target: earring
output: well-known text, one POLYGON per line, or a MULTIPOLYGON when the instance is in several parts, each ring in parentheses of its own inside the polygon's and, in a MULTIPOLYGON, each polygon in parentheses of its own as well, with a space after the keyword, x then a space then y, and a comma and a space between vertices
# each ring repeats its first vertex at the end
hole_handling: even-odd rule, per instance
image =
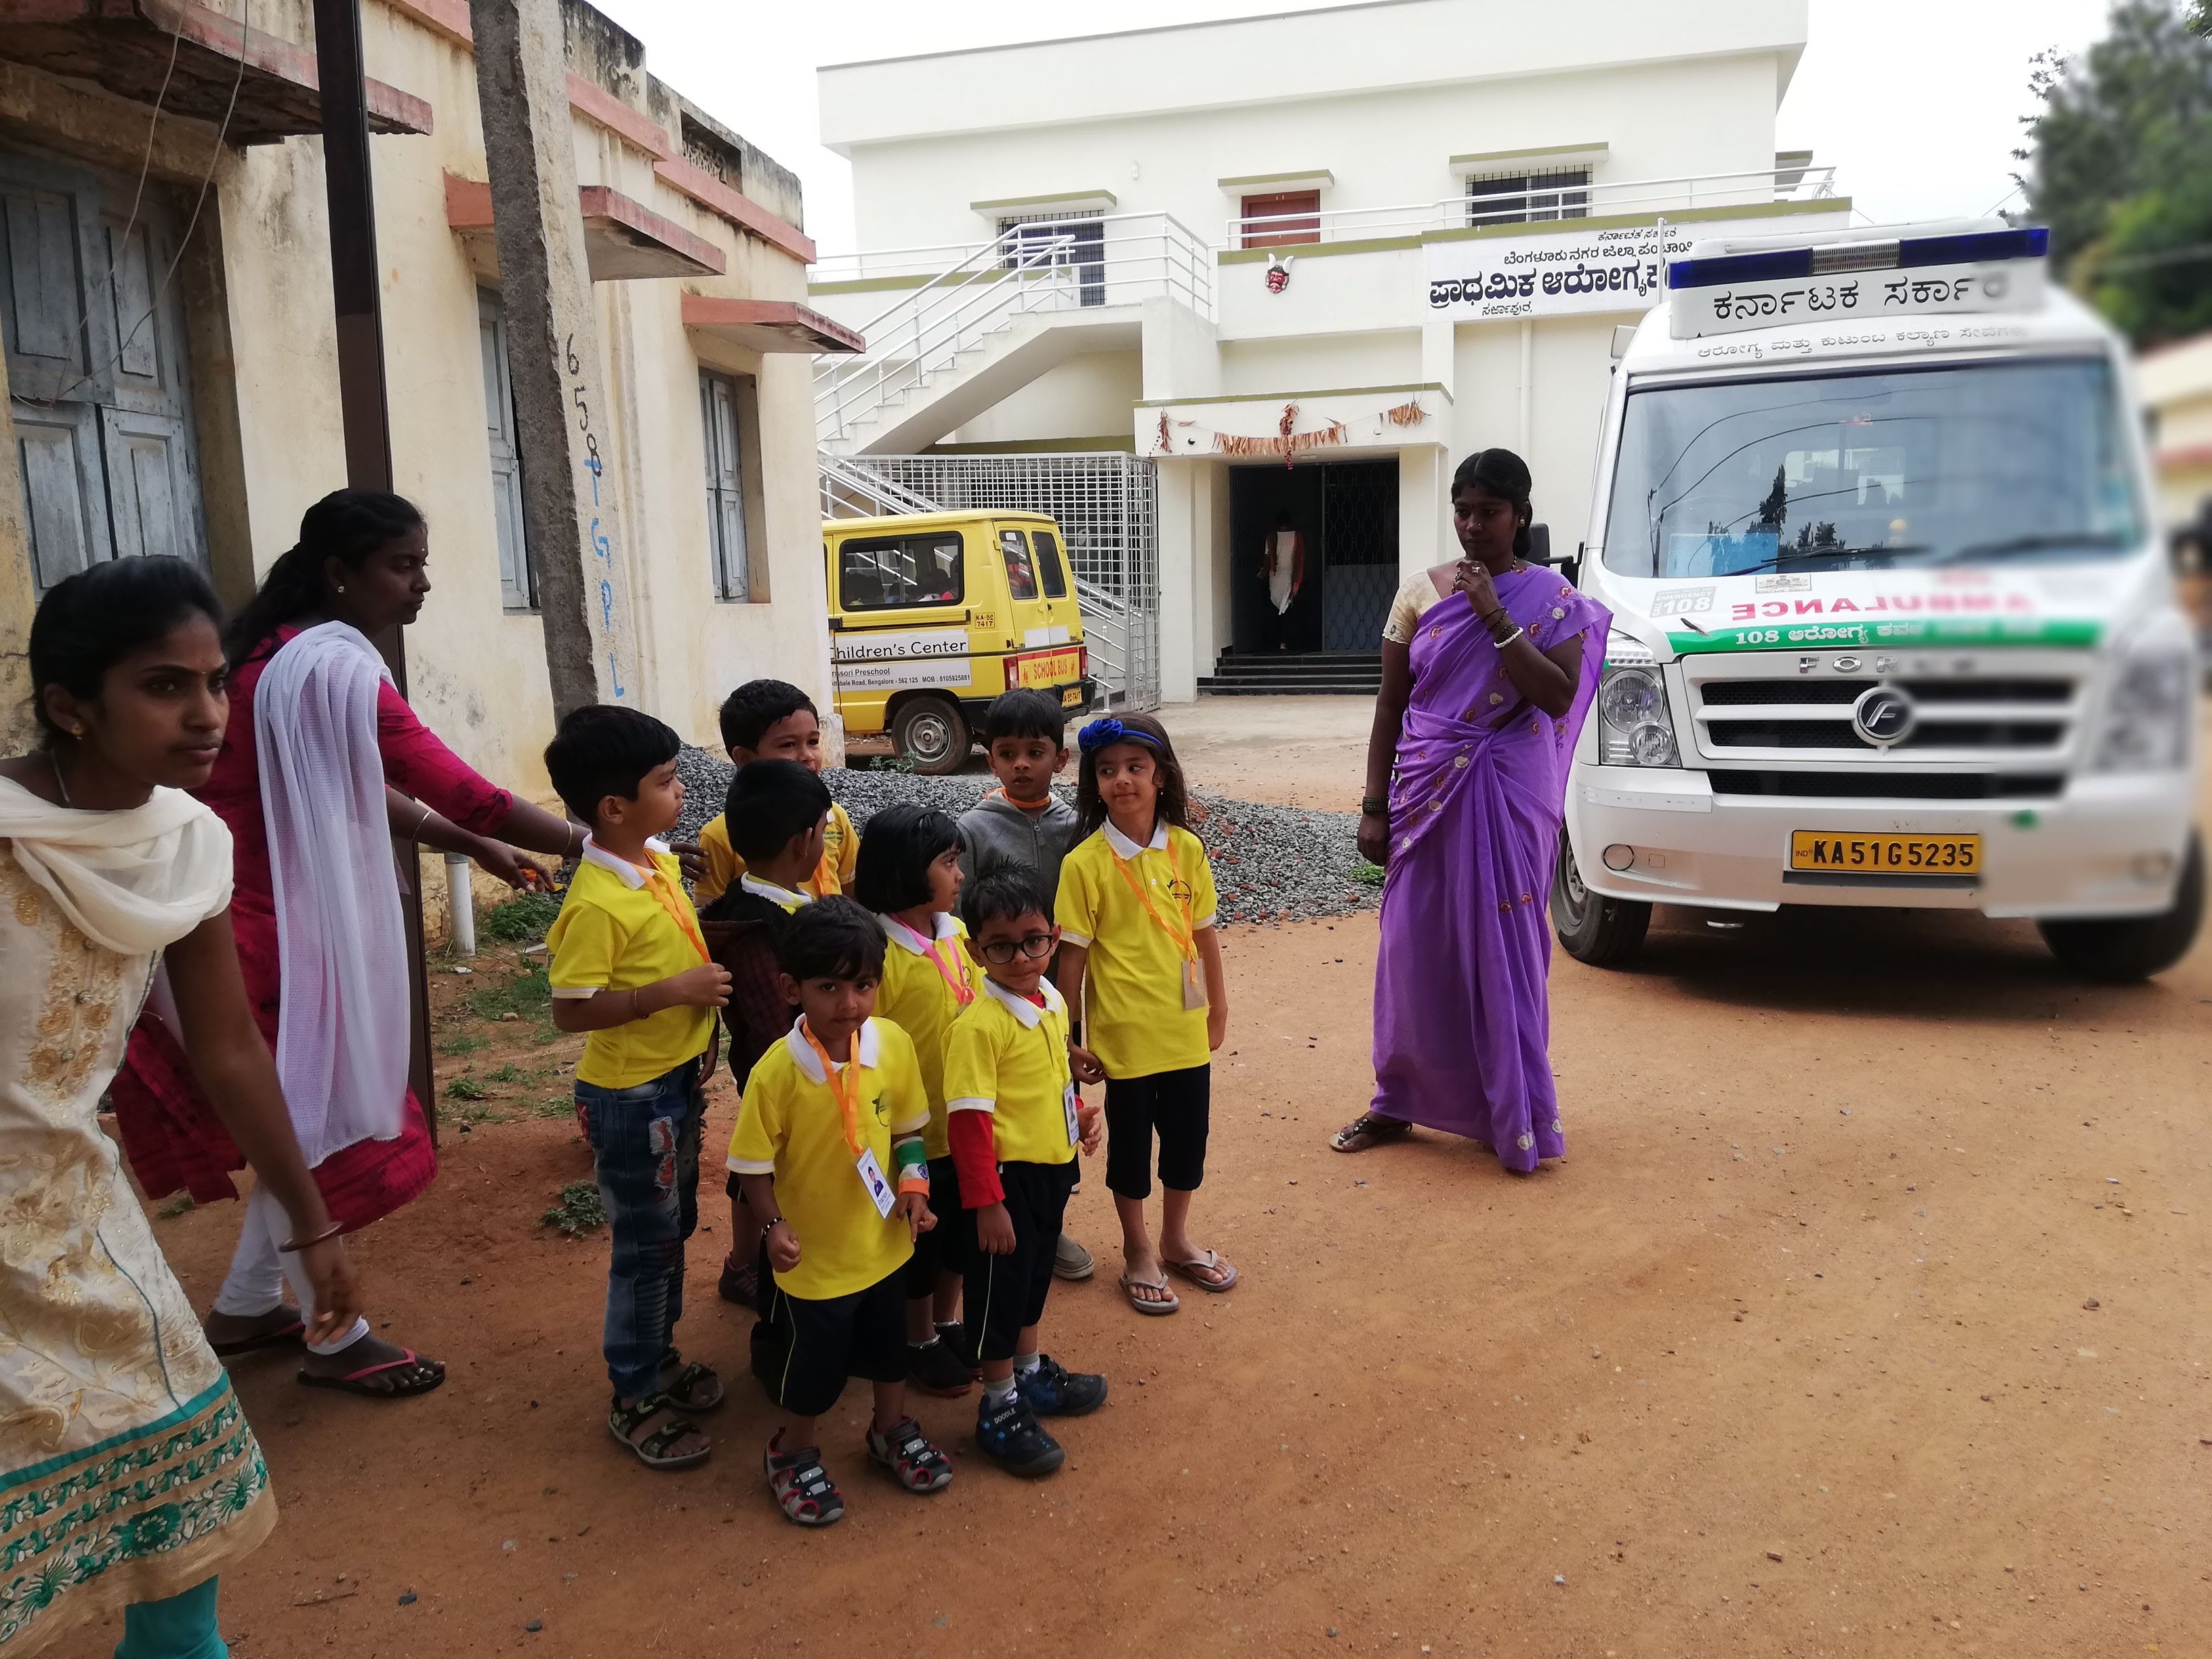
POLYGON ((339 594, 343 595, 346 591, 345 586, 342 584, 338 584, 336 588, 336 592, 339 594))
POLYGON ((83 728, 81 724, 73 724, 70 728, 70 734, 73 738, 81 738, 83 734, 83 728))

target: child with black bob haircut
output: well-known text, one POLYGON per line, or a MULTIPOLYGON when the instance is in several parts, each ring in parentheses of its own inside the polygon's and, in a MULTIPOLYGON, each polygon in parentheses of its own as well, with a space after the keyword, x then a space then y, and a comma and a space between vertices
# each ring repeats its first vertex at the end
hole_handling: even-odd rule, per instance
MULTIPOLYGON (((966 929, 953 914, 962 887, 963 842, 958 827, 945 812, 897 802, 872 817, 853 889, 856 900, 876 915, 889 940, 878 1012, 905 1030, 916 1046, 931 1114, 926 1137, 933 1207, 948 1220, 959 1213, 957 1177, 950 1154, 944 1085, 945 1033, 978 994, 981 971, 966 948, 966 929)), ((917 1239, 907 1282, 910 1386, 943 1399, 964 1396, 973 1385, 973 1373, 958 1355, 963 1336, 957 1319, 962 1280, 954 1228, 948 1225, 917 1239)))
POLYGON ((875 1385, 866 1455, 911 1492, 933 1493, 951 1482, 952 1468, 906 1413, 905 1271, 917 1237, 933 1228, 923 1137, 929 1115, 913 1043, 896 1024, 873 1017, 885 943, 875 919, 852 901, 834 896, 802 909, 787 930, 781 950, 785 996, 801 1011, 798 1024, 752 1069, 730 1145, 729 1163, 755 1215, 769 1218, 760 1237, 774 1285, 763 1285, 764 1313, 753 1334, 753 1368, 784 1413, 763 1454, 764 1472, 780 1509, 794 1523, 817 1528, 841 1518, 843 1501, 822 1466, 816 1425, 855 1375, 875 1385))
POLYGON ((1077 1147, 1095 1152, 1103 1132, 1098 1109, 1081 1102, 1072 1071, 1067 1004, 1044 975, 1060 938, 1034 874, 1016 866, 986 866, 963 899, 971 950, 988 977, 981 994, 963 1011, 946 1037, 945 1088, 962 1209, 965 1357, 980 1366, 985 1389, 975 1433, 980 1448, 1011 1473, 1035 1478, 1060 1468, 1065 1454, 1036 1418, 1080 1415, 1097 1409, 1108 1397, 1103 1376, 1070 1372, 1041 1351, 1040 1329, 1067 1198, 1075 1182, 1077 1147))
MULTIPOLYGON (((801 689, 781 680, 757 679, 739 686, 724 701, 720 712, 720 730, 728 757, 740 772, 759 759, 793 761, 818 775, 824 764, 819 714, 811 699, 801 689)), ((799 884, 812 898, 847 891, 854 878, 860 839, 843 808, 832 805, 822 853, 799 884)), ((701 900, 709 902, 730 888, 750 861, 733 840, 727 814, 704 825, 700 836, 700 854, 706 868, 696 885, 701 900)))
POLYGON ((707 1365, 684 1363, 673 1341, 682 1307, 685 1242, 696 1230, 705 1057, 731 975, 710 959, 676 858, 659 837, 680 819, 684 792, 675 766, 681 743, 673 729, 636 709, 594 704, 571 712, 544 752, 547 772, 568 809, 592 827, 561 911, 547 937, 555 1024, 563 1031, 588 1033, 574 1085, 578 1116, 589 1143, 612 1242, 603 1346, 613 1391, 609 1431, 647 1467, 668 1471, 703 1462, 712 1446, 690 1415, 718 1407, 725 1396, 720 1381, 707 1365))

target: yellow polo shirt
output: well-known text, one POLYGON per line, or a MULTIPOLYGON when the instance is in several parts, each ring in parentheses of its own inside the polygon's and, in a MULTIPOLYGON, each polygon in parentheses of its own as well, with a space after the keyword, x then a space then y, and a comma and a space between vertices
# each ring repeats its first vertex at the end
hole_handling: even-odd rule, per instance
POLYGON ((1048 981, 1039 982, 1047 1004, 1043 1009, 987 979, 981 994, 954 1020, 946 1039, 945 1075, 948 1111, 980 1110, 992 1115, 994 1148, 1000 1163, 1066 1164, 1077 1155, 1067 1132, 1065 1101, 1073 1085, 1068 1055, 1068 1022, 1066 1002, 1048 981))
MULTIPOLYGON (((729 1148, 728 1168, 738 1174, 773 1176, 777 1203, 800 1244, 801 1261, 791 1272, 775 1273, 776 1284, 793 1297, 823 1301, 866 1290, 903 1266, 913 1255, 907 1222, 879 1215, 856 1169, 857 1158, 846 1138, 841 1108, 800 1024, 755 1064, 746 1086, 729 1148)), ((893 1137, 921 1131, 930 1115, 912 1043, 904 1032, 885 1019, 870 1019, 854 1036, 853 1061, 860 1070, 858 1125, 864 1149, 872 1150, 886 1180, 896 1188, 898 1175, 890 1152, 893 1137)))
MULTIPOLYGON (((849 888, 856 871, 860 837, 843 806, 833 802, 825 828, 823 855, 807 886, 811 896, 819 898, 842 893, 849 888)), ((708 869, 695 885, 699 901, 706 903, 721 896, 743 873, 746 866, 730 844, 726 814, 717 816, 701 830, 698 842, 708 869)))
MULTIPOLYGON (((631 991, 703 965, 696 913, 683 890, 679 863, 659 841, 647 843, 661 877, 660 890, 679 910, 681 924, 637 868, 587 840, 576 872, 548 937, 550 983, 556 1000, 587 1000, 603 989, 631 991)), ((711 1039, 715 1012, 709 1007, 678 1006, 663 1008, 644 1018, 589 1032, 575 1076, 583 1083, 619 1091, 647 1082, 706 1051, 711 1039)))
MULTIPOLYGON (((963 1006, 959 995, 910 930, 895 918, 881 918, 888 938, 884 973, 878 995, 877 1015, 898 1025, 913 1042, 931 1112, 925 1143, 928 1157, 936 1159, 950 1157, 944 1072, 946 1033, 963 1006)), ((933 944, 937 955, 955 971, 971 1003, 985 981, 982 971, 966 948, 967 930, 957 918, 940 913, 933 944)))
POLYGON ((1182 948, 1154 920, 1115 864, 1122 860, 1142 885, 1153 909, 1179 933, 1212 927, 1218 907, 1215 883, 1202 842, 1188 830, 1160 824, 1148 846, 1140 848, 1108 823, 1071 850, 1063 862, 1054 913, 1066 942, 1089 949, 1085 994, 1085 1042, 1113 1078, 1131 1079, 1210 1063, 1206 1010, 1184 1007, 1182 948))

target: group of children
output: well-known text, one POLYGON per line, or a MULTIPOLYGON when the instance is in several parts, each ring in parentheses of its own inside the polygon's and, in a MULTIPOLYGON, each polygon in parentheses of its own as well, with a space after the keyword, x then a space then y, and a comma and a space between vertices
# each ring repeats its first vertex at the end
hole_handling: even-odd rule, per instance
POLYGON ((908 804, 884 809, 859 834, 824 785, 817 713, 797 688, 759 680, 734 691, 722 709, 722 736, 737 769, 724 806, 690 854, 699 908, 684 890, 685 858, 665 841, 684 813, 676 732, 641 711, 596 705, 569 714, 545 753, 548 774, 590 836, 549 941, 556 1024, 587 1035, 574 1092, 613 1237, 605 1331, 612 1435, 649 1468, 693 1467, 712 1449, 695 1419, 724 1402, 721 1378, 676 1348, 687 1240, 696 1228, 705 1082, 724 1053, 744 1095, 728 1154, 732 1246, 722 1266, 721 1295, 757 1309, 750 1367, 782 1414, 763 1455, 769 1487, 785 1516, 805 1527, 837 1521, 843 1501, 822 1462, 817 1425, 854 1376, 873 1385, 866 1456, 914 1493, 942 1490, 953 1469, 907 1407, 908 1389, 949 1399, 982 1385, 975 1437, 982 1452, 1017 1475, 1049 1474, 1064 1453, 1038 1419, 1093 1412, 1109 1395, 1105 1377, 1066 1370, 1042 1350, 1040 1327, 1055 1267, 1078 1277, 1090 1264, 1062 1228, 1082 1153, 1106 1146, 1107 1178, 1123 1231, 1122 1292, 1139 1313, 1175 1312, 1167 1271, 1209 1292, 1233 1286, 1237 1269, 1188 1237, 1189 1202, 1204 1173, 1212 1054, 1228 1018, 1210 866, 1187 820, 1183 781, 1164 729, 1146 717, 1097 720, 1083 728, 1075 806, 1051 793, 1067 757, 1061 708, 1042 692, 1010 690, 991 706, 984 732, 999 787, 961 819, 908 804), (1146 1225, 1156 1145, 1164 1218, 1157 1247, 1146 1225), (1079 1090, 1104 1084, 1103 1114, 1079 1090))

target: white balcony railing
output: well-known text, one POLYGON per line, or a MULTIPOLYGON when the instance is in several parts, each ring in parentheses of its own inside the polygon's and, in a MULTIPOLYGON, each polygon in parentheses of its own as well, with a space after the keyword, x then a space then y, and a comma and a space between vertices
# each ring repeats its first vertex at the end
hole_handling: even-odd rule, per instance
POLYGON ((1549 186, 1498 195, 1462 193, 1424 204, 1230 218, 1225 224, 1224 246, 1228 248, 1277 247, 1413 235, 1437 230, 1498 225, 1526 225, 1531 234, 1571 226, 1573 220, 1602 215, 1644 213, 1825 199, 1834 196, 1833 167, 1793 167, 1677 178, 1549 186))

